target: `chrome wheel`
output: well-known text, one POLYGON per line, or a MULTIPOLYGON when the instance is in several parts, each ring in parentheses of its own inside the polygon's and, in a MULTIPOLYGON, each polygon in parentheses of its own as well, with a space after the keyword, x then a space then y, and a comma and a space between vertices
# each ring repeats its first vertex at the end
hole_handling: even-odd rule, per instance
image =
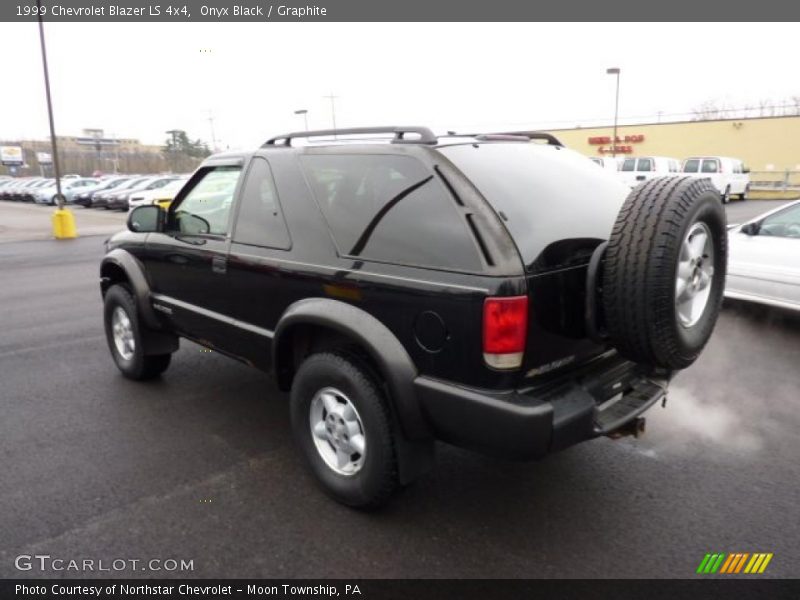
POLYGON ((116 306, 112 314, 112 330, 114 343, 117 351, 124 360, 129 360, 133 357, 135 350, 135 340, 132 325, 130 319, 125 311, 121 306, 116 306))
POLYGON ((312 438, 319 454, 327 465, 334 471, 342 475, 354 475, 363 467, 366 450, 366 441, 364 427, 355 406, 344 393, 334 387, 326 387, 316 393, 310 405, 309 420, 312 438))
POLYGON ((676 311, 680 324, 687 328, 695 325, 702 316, 709 301, 714 274, 714 253, 712 236, 708 227, 704 223, 698 222, 691 226, 682 243, 678 264, 676 281, 675 298, 676 311))

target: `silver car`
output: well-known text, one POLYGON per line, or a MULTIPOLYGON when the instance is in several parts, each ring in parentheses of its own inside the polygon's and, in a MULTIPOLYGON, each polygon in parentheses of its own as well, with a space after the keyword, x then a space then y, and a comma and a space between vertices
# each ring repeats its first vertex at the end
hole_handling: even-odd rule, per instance
POLYGON ((725 297, 761 303, 800 311, 800 199, 762 215, 742 225, 733 226, 729 232, 729 261, 725 297))

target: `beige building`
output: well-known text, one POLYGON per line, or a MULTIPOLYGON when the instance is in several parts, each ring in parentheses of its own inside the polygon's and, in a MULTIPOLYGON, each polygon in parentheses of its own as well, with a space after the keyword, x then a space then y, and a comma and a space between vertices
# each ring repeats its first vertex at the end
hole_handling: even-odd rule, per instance
MULTIPOLYGON (((617 136, 617 156, 645 156, 650 155, 672 157, 681 160, 689 156, 704 155, 719 155, 741 159, 754 172, 771 172, 800 171, 800 116, 782 116, 755 118, 630 125, 619 126, 617 136)), ((567 146, 589 156, 611 156, 613 126, 555 130, 550 131, 567 146)))

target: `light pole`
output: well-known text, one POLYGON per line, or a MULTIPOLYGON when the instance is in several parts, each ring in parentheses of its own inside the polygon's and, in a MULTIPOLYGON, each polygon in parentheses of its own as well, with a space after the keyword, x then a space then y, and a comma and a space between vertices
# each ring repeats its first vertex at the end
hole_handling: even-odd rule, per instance
POLYGON ((619 91, 620 68, 608 68, 606 72, 611 75, 616 75, 616 89, 615 104, 614 123, 612 145, 612 158, 616 157, 618 117, 619 91))
POLYGON ((308 117, 307 119, 308 110, 306 109, 299 109, 294 111, 295 116, 296 115, 301 115, 304 117, 305 131, 309 131, 308 122, 308 117))
MULTIPOLYGON (((331 92, 331 94, 327 96, 322 97, 330 99, 331 106, 332 128, 336 131, 336 124, 335 105, 335 101, 338 97, 331 92)), ((334 134, 334 138, 336 138, 336 134, 334 134)))
POLYGON ((65 209, 61 187, 59 159, 58 155, 51 96, 49 74, 43 24, 41 0, 36 0, 42 61, 46 95, 52 151, 53 169, 56 183, 57 199, 57 209, 52 219, 54 236, 58 239, 75 238, 77 235, 74 218, 71 212, 65 209))

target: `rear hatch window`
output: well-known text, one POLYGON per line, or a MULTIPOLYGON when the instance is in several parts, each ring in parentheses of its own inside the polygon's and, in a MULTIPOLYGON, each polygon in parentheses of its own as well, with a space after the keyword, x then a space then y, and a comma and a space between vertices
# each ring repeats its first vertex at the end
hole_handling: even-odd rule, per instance
POLYGON ((464 144, 440 147, 439 151, 451 161, 477 188, 501 218, 512 237, 529 272, 545 271, 586 262, 597 244, 608 239, 619 209, 630 190, 611 173, 594 167, 584 156, 567 149, 534 143, 503 143, 464 144))

